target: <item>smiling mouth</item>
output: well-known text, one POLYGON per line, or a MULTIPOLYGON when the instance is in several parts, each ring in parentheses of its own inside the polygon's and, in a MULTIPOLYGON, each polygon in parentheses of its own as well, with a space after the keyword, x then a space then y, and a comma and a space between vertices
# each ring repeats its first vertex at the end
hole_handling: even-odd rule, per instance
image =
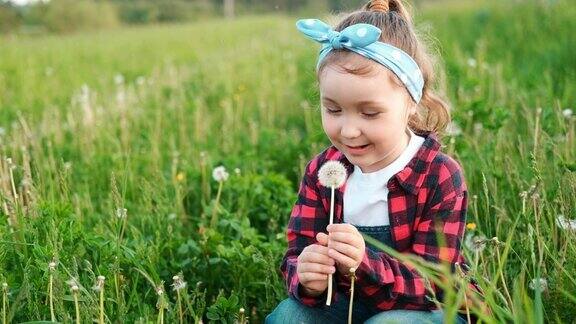
POLYGON ((345 146, 351 149, 361 149, 365 148, 371 144, 359 145, 361 146, 354 146, 346 145, 345 143, 345 146))

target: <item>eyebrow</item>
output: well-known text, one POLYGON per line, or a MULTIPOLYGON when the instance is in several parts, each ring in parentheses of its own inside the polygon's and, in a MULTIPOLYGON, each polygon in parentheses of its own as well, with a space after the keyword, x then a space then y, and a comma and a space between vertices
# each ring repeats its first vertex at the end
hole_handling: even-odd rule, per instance
MULTIPOLYGON (((355 106, 359 107, 362 106, 381 105, 381 103, 375 101, 369 100, 363 100, 356 103, 355 106)), ((330 98, 326 97, 324 97, 320 98, 324 101, 332 102, 333 103, 337 104, 339 103, 330 98)))

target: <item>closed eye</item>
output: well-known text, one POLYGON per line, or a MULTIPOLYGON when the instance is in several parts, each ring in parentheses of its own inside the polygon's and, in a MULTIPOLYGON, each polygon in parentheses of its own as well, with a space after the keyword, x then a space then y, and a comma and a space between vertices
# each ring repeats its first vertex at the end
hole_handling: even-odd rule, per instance
POLYGON ((330 114, 337 114, 341 112, 341 110, 339 109, 325 108, 326 111, 330 114))
POLYGON ((365 117, 372 118, 373 118, 377 117, 380 113, 381 112, 378 112, 374 113, 362 113, 365 117))

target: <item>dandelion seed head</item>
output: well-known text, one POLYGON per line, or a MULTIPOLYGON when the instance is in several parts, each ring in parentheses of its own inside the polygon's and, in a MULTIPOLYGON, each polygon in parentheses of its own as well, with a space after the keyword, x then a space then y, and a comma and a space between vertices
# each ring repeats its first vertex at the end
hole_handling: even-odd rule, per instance
POLYGON ((548 286, 548 283, 546 279, 544 278, 533 278, 529 284, 529 288, 533 290, 537 290, 542 292, 547 290, 548 286))
POLYGON ((239 168, 235 168, 234 171, 234 172, 236 175, 240 175, 241 171, 239 168))
POLYGON ((355 267, 351 267, 349 270, 350 273, 353 274, 355 273, 356 269, 355 267))
POLYGON ((171 213, 168 215, 168 219, 171 220, 173 220, 177 218, 177 217, 176 213, 171 213))
POLYGON ((244 314, 245 313, 245 309, 244 308, 240 308, 239 311, 240 314, 244 314))
POLYGON ((187 284, 180 275, 176 275, 174 276, 173 277, 173 281, 174 281, 172 285, 174 291, 177 291, 186 288, 187 284))
POLYGON ((127 209, 125 208, 119 207, 121 208, 117 208, 116 212, 116 216, 121 219, 123 219, 127 217, 127 209))
POLYGON ((76 285, 72 285, 70 289, 72 290, 70 291, 77 292, 79 289, 80 288, 76 285))
POLYGON ((105 276, 100 275, 97 277, 98 281, 105 281, 105 276))
POLYGON ((556 225, 561 229, 567 231, 571 231, 576 232, 576 220, 572 219, 568 219, 563 215, 561 214, 556 217, 556 225))
POLYGON ((224 166, 219 166, 215 168, 214 169, 212 173, 213 179, 218 182, 222 182, 227 180, 229 176, 229 175, 224 166))
POLYGON ((446 130, 447 135, 452 136, 458 136, 462 134, 462 130, 460 126, 454 121, 452 121, 447 125, 446 130))
POLYGON ((5 281, 3 284, 2 282, 2 287, 3 289, 7 289, 8 287, 8 285, 5 281))
POLYGON ((488 241, 484 235, 474 235, 470 234, 466 236, 464 244, 470 251, 475 252, 480 252, 484 250, 486 246, 487 241, 488 241))
POLYGON ((318 178, 321 184, 326 187, 332 188, 339 188, 345 183, 347 175, 346 169, 342 163, 338 161, 331 160, 323 164, 318 173, 318 178))
POLYGON ((473 58, 469 58, 467 61, 468 66, 472 68, 476 67, 477 65, 477 61, 473 58))
POLYGON ((572 117, 573 113, 572 109, 568 108, 567 108, 562 111, 562 115, 567 119, 570 119, 572 117))
POLYGON ((49 262, 48 266, 50 271, 54 271, 57 265, 57 263, 53 261, 49 262))

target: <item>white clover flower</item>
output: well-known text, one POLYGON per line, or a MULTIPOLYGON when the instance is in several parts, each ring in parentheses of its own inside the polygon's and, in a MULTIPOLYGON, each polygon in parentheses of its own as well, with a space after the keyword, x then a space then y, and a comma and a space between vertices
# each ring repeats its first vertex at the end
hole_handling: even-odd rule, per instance
POLYGON ((447 135, 452 136, 458 136, 462 134, 462 130, 460 126, 454 121, 452 121, 447 125, 446 130, 447 135))
POLYGON ((158 286, 156 289, 156 292, 158 296, 162 296, 164 293, 163 287, 162 286, 158 286))
POLYGON ((573 113, 572 109, 568 108, 567 108, 562 111, 562 115, 567 119, 570 119, 572 117, 573 113))
POLYGON ((347 175, 346 169, 342 163, 338 161, 330 160, 323 164, 318 173, 318 178, 321 184, 322 185, 329 188, 339 188, 345 183, 347 175))
POLYGON ((563 230, 576 232, 576 220, 572 219, 568 219, 564 217, 564 215, 558 215, 556 219, 556 224, 559 228, 563 230))
POLYGON ((529 288, 533 290, 537 290, 542 292, 547 290, 548 286, 548 283, 546 279, 544 278, 533 278, 529 284, 529 288))
POLYGON ((176 275, 174 276, 173 277, 173 282, 172 286, 174 291, 177 291, 186 288, 187 284, 183 279, 181 276, 176 275))
POLYGON ((125 208, 119 207, 121 208, 117 208, 116 212, 116 216, 121 219, 123 219, 127 217, 127 209, 125 208))
POLYGON ((219 166, 213 169, 212 175, 215 181, 220 182, 226 181, 228 179, 229 175, 224 166, 219 166))
POLYGON ((477 61, 473 58, 469 58, 467 61, 468 66, 472 68, 476 67, 477 65, 477 61))

